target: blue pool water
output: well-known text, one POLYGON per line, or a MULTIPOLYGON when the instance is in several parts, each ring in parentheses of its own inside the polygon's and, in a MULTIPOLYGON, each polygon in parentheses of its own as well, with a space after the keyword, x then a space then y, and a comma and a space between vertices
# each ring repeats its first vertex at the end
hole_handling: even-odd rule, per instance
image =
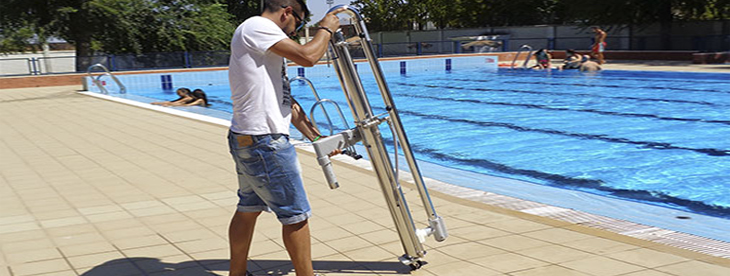
MULTIPOLYGON (((468 69, 448 72, 442 70, 408 74, 387 74, 387 80, 413 148, 418 159, 461 170, 516 179, 539 184, 635 201, 723 218, 730 218, 730 74, 623 71, 605 71, 594 74, 583 74, 573 71, 559 72, 468 69)), ((321 96, 336 101, 349 117, 347 104, 336 78, 312 77, 313 82, 321 96)), ((201 86, 207 93, 214 109, 231 112, 227 82, 205 84, 201 86)), ((300 81, 292 84, 293 94, 306 110, 315 102, 308 86, 300 81)), ((363 75, 363 81, 376 113, 384 112, 377 87, 371 76, 363 75)), ((128 92, 161 100, 175 99, 174 92, 153 88, 128 92)), ((317 122, 326 122, 317 110, 317 122)), ((479 183, 467 186, 479 189, 479 183)))

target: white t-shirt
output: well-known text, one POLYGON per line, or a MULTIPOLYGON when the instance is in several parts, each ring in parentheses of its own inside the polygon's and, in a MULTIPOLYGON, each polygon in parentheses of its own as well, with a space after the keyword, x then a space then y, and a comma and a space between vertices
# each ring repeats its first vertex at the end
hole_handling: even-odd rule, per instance
POLYGON ((231 53, 229 65, 229 78, 233 108, 231 131, 242 134, 252 135, 275 134, 289 134, 289 128, 291 121, 291 96, 283 58, 268 50, 272 45, 289 37, 274 22, 267 18, 259 16, 255 16, 245 20, 236 30, 231 41, 231 53))

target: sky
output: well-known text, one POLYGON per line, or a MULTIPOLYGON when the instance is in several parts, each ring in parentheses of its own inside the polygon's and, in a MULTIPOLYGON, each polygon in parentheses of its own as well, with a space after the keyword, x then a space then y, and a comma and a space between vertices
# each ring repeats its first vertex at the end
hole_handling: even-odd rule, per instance
MULTIPOLYGON (((313 25, 320 21, 326 12, 330 9, 330 5, 326 3, 329 0, 306 0, 307 5, 310 10, 312 14, 311 21, 308 25, 313 25)), ((344 4, 349 4, 352 0, 332 0, 333 4, 331 6, 333 7, 337 5, 344 4)))

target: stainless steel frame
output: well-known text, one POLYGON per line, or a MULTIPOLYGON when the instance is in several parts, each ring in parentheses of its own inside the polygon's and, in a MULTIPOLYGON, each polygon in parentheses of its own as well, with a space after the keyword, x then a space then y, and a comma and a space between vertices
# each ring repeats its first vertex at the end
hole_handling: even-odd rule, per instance
POLYGON ((529 62, 532 57, 533 52, 533 48, 531 46, 527 45, 522 45, 519 49, 517 53, 515 55, 510 67, 511 69, 515 69, 515 66, 518 58, 523 51, 523 50, 527 50, 527 56, 524 62, 523 61, 522 69, 527 69, 527 66, 529 62))
POLYGON ((374 170, 378 178, 387 205, 393 219, 405 253, 399 260, 414 269, 420 268, 425 262, 423 258, 426 253, 422 244, 428 236, 433 235, 436 241, 444 241, 448 235, 443 219, 437 215, 422 177, 401 122, 398 112, 373 49, 370 37, 363 19, 355 8, 345 5, 340 5, 332 8, 329 12, 345 7, 337 16, 349 16, 355 30, 355 41, 346 41, 341 29, 336 31, 330 42, 330 50, 333 57, 334 68, 339 79, 355 121, 356 127, 317 141, 313 144, 319 163, 322 167, 330 187, 334 189, 339 187, 328 154, 334 150, 351 146, 361 140, 367 150, 374 170), (410 169, 428 218, 428 227, 421 229, 416 228, 398 179, 398 168, 393 166, 378 126, 384 122, 388 122, 396 142, 396 152, 399 144, 410 169), (351 43, 359 43, 363 50, 377 82, 387 113, 374 115, 348 47, 351 43))
POLYGON ((126 94, 126 88, 117 77, 112 74, 106 67, 101 64, 97 63, 98 64, 91 65, 87 70, 87 74, 93 83, 99 87, 100 91, 104 94, 108 94, 107 90, 104 86, 100 79, 105 76, 110 76, 114 82, 118 85, 120 89, 119 93, 126 94), (92 74, 92 68, 101 68, 105 73, 99 75, 95 77, 92 74))

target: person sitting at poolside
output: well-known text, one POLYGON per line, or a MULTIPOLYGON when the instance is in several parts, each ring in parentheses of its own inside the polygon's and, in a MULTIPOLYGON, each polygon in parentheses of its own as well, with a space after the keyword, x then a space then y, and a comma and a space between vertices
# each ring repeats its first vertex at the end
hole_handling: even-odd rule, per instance
POLYGON ((579 69, 582 62, 583 57, 572 49, 568 49, 567 51, 566 49, 566 58, 564 59, 564 63, 562 67, 559 68, 562 69, 579 69))
POLYGON ((579 68, 580 72, 593 72, 597 71, 602 70, 602 69, 599 63, 590 60, 590 56, 584 54, 583 59, 583 60, 579 68))
POLYGON ((175 91, 179 97, 179 98, 171 101, 157 102, 150 103, 153 105, 170 106, 179 106, 184 105, 195 100, 189 88, 180 88, 175 91))
POLYGON ((537 64, 531 68, 542 69, 550 69, 551 67, 551 56, 549 52, 543 48, 534 53, 535 59, 537 60, 537 64))

